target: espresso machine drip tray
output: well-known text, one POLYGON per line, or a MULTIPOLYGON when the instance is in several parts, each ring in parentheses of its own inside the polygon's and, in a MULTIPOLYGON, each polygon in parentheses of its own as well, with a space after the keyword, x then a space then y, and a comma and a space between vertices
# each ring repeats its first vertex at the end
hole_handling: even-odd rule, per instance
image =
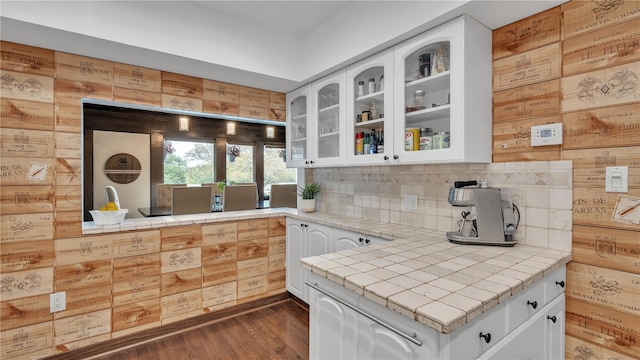
POLYGON ((483 245, 489 245, 506 246, 510 247, 515 245, 518 241, 509 241, 499 240, 493 241, 484 239, 480 239, 476 237, 463 236, 460 231, 455 231, 446 233, 446 238, 453 243, 460 244, 483 245))

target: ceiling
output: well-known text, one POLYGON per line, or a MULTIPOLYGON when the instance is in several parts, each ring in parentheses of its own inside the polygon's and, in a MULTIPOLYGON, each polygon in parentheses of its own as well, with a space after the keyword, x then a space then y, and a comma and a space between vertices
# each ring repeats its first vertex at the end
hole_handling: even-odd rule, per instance
POLYGON ((195 3, 217 13, 226 14, 245 21, 294 36, 301 37, 338 13, 352 1, 250 1, 242 0, 240 1, 192 1, 195 3))

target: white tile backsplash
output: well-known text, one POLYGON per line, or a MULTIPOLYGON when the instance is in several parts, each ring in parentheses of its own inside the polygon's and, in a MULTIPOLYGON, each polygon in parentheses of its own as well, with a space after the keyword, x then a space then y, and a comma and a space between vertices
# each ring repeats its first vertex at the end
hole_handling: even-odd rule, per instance
POLYGON ((323 190, 318 200, 319 208, 323 212, 389 223, 441 231, 453 231, 464 207, 452 207, 447 201, 449 189, 457 180, 487 179, 492 187, 510 189, 513 203, 519 208, 521 219, 516 237, 519 243, 567 251, 571 250, 572 199, 572 161, 554 161, 550 162, 524 162, 481 164, 457 164, 319 168, 306 169, 305 178, 309 181, 316 181, 322 184, 323 190), (418 211, 411 211, 404 208, 404 194, 418 194, 418 211))

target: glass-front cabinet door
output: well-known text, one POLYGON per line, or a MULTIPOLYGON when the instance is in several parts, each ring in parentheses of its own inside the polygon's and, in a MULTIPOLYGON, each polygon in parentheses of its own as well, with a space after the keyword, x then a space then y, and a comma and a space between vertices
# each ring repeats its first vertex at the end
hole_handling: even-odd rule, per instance
POLYGON ((347 79, 346 142, 346 154, 347 164, 353 165, 368 164, 391 164, 393 156, 393 133, 393 53, 391 49, 366 59, 348 68, 346 75, 347 79))
POLYGON ((491 162, 491 31, 470 18, 461 17, 394 47, 395 84, 394 91, 394 163, 491 162))
POLYGON ((309 85, 305 87, 295 90, 287 94, 287 105, 286 150, 287 167, 300 167, 305 166, 305 162, 309 162, 309 152, 311 140, 308 136, 308 130, 310 123, 309 105, 310 97, 309 98, 310 89, 309 85))
POLYGON ((309 157, 309 166, 343 165, 345 162, 344 146, 345 110, 345 72, 341 71, 333 75, 320 80, 312 85, 311 92, 314 98, 313 105, 313 119, 315 119, 315 123, 311 122, 312 130, 309 134, 309 136, 315 135, 314 147, 313 151, 314 157, 309 157))

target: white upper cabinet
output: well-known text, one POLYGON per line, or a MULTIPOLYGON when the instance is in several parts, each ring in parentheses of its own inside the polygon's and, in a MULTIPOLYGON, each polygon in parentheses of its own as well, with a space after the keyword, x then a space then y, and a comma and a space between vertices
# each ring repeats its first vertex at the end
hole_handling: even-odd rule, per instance
POLYGON ((309 150, 311 147, 311 138, 307 136, 309 126, 310 92, 310 86, 305 87, 292 91, 286 95, 287 106, 286 123, 286 129, 287 167, 303 167, 309 160, 309 150))
POLYGON ((310 165, 317 166, 344 165, 345 161, 345 152, 344 148, 345 136, 345 71, 339 71, 338 73, 322 79, 312 84, 311 89, 311 93, 313 97, 313 119, 315 123, 311 123, 312 128, 310 133, 314 135, 314 148, 312 153, 316 159, 311 159, 310 165))
POLYGON ((287 114, 288 167, 360 165, 455 163, 467 162, 478 163, 490 163, 492 153, 492 95, 491 30, 467 16, 462 16, 359 62, 341 71, 287 95, 289 107, 287 114), (300 102, 302 111, 296 109, 296 98, 300 102))
POLYGON ((491 162, 492 134, 491 101, 491 31, 471 18, 462 16, 394 47, 394 163, 406 164, 425 163, 491 162), (431 129, 431 139, 428 134, 421 139, 421 129, 431 129))
POLYGON ((344 70, 287 94, 287 147, 288 151, 287 160, 287 167, 300 167, 344 165, 345 161, 344 144, 345 128, 345 74, 344 70))
POLYGON ((346 111, 346 157, 348 165, 374 164, 391 164, 393 132, 393 53, 391 49, 375 55, 347 68, 346 111))

